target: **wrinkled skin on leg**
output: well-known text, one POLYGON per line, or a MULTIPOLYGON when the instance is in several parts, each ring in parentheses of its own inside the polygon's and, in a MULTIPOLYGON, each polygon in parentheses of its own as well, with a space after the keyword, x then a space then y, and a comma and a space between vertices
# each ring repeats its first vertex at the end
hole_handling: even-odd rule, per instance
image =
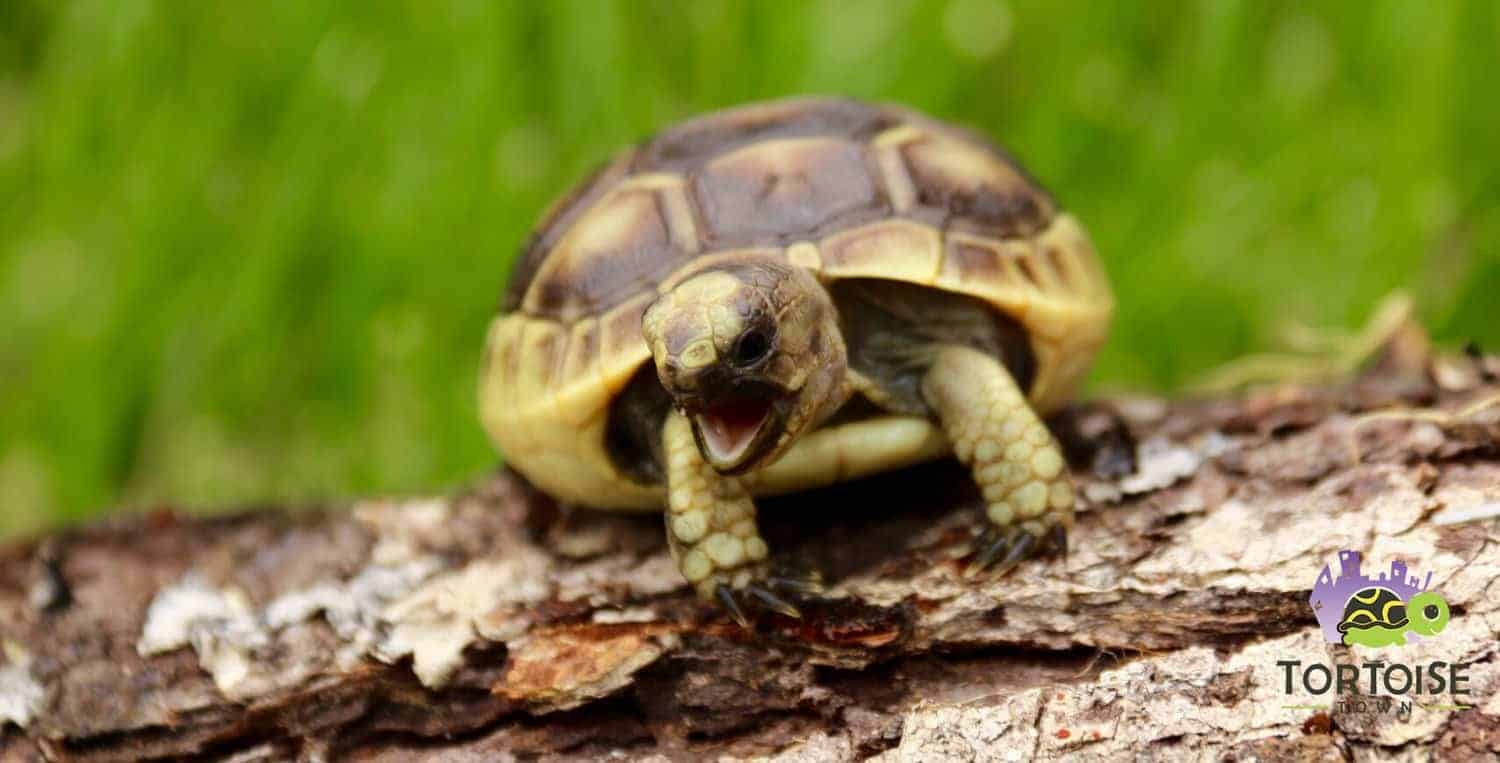
POLYGON ((1065 550, 1067 532, 1072 526, 1074 493, 1061 449, 1004 367, 992 357, 964 346, 937 347, 932 363, 922 382, 922 391, 953 446, 956 457, 971 469, 986 501, 985 516, 989 523, 968 573, 973 575, 995 564, 1002 573, 1026 558, 1047 549, 1065 550))

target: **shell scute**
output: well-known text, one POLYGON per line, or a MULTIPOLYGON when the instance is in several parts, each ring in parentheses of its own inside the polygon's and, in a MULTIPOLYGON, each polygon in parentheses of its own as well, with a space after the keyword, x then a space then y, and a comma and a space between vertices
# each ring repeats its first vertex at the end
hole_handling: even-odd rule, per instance
POLYGON ((611 194, 592 207, 560 241, 538 273, 522 305, 527 312, 568 322, 600 313, 629 298, 648 290, 694 256, 673 244, 673 234, 654 188, 630 188, 611 194))
POLYGON ((749 145, 709 162, 694 178, 694 194, 707 226, 707 239, 715 245, 729 246, 804 236, 829 225, 837 219, 862 210, 882 211, 885 204, 865 158, 864 145, 847 140, 823 137, 768 140, 749 145))
POLYGON ((1047 226, 1055 212, 1051 199, 1014 164, 996 151, 942 132, 930 132, 904 143, 900 149, 918 204, 949 210, 952 229, 1001 238, 1010 238, 1033 235, 1047 226))
POLYGON ((641 334, 641 322, 645 312, 656 296, 655 291, 648 291, 618 306, 599 319, 601 372, 607 384, 616 389, 624 384, 631 371, 651 355, 641 334))
POLYGON ((981 285, 997 285, 1004 282, 1005 272, 1001 262, 1001 255, 997 248, 987 243, 960 236, 947 237, 940 283, 949 286, 962 283, 981 285))
POLYGON ((1000 240, 950 232, 946 237, 945 258, 942 271, 937 280, 940 285, 958 291, 982 296, 992 301, 1009 302, 1026 299, 1034 295, 1039 297, 1056 283, 1049 271, 1043 273, 1034 262, 1038 250, 1031 241, 1024 239, 1000 240))
POLYGON ((559 374, 566 354, 567 334, 561 325, 550 321, 529 321, 522 330, 516 353, 524 361, 519 364, 517 383, 517 397, 524 399, 548 400, 555 397, 563 381, 559 374))
POLYGON ((595 383, 598 370, 600 339, 600 330, 599 321, 594 318, 588 318, 573 325, 569 335, 566 352, 560 372, 562 383, 566 386, 588 386, 595 383))
POLYGON ((617 154, 609 161, 596 168, 589 176, 570 191, 555 199, 543 214, 540 221, 524 246, 514 266, 501 301, 501 312, 509 312, 519 308, 536 274, 548 259, 553 247, 574 221, 627 175, 636 153, 636 149, 628 149, 617 154))
POLYGON ((835 234, 824 239, 819 248, 824 272, 835 277, 871 277, 901 280, 922 284, 932 283, 941 268, 942 246, 938 231, 929 226, 900 219, 891 219, 835 234))
POLYGON ((681 172, 695 169, 708 160, 751 144, 773 139, 834 135, 862 141, 899 121, 899 115, 854 100, 829 98, 796 98, 738 107, 690 120, 665 131, 643 146, 635 160, 634 171, 668 171, 681 172))

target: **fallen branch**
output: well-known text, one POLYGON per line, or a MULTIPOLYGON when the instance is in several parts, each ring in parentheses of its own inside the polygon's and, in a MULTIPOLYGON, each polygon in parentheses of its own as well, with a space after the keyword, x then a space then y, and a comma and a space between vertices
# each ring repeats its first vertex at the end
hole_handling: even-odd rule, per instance
POLYGON ((1495 358, 1389 363, 1346 386, 1273 388, 1256 394, 1182 403, 1130 398, 1113 402, 1139 443, 1137 472, 1111 479, 1075 470, 1085 502, 1067 559, 1024 563, 1005 579, 966 583, 960 575, 975 500, 961 472, 946 463, 766 504, 763 517, 772 548, 820 567, 833 585, 803 621, 768 617, 752 635, 694 600, 666 556, 658 520, 564 510, 503 472, 464 495, 420 501, 368 501, 321 513, 258 512, 209 520, 162 513, 99 524, 0 550, 0 761, 174 758, 398 760, 447 753, 464 760, 512 754, 689 758, 780 755, 798 761, 882 756, 899 760, 1160 757, 1269 759, 1475 759, 1500 752, 1500 543, 1500 411, 1495 358), (1470 709, 1416 708, 1403 717, 1285 690, 1282 662, 1355 663, 1368 655, 1325 642, 1307 602, 1316 573, 1342 549, 1357 549, 1376 565, 1397 557, 1428 573, 1455 613, 1443 634, 1382 656, 1391 661, 1466 663, 1470 709))

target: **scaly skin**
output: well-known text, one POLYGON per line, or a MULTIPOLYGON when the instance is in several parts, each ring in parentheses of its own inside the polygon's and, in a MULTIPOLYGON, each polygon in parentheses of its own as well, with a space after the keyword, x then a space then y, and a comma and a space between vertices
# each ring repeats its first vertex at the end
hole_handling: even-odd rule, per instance
POLYGON ((986 500, 986 516, 990 524, 970 572, 978 572, 999 559, 1000 572, 1048 546, 1065 548, 1067 531, 1071 528, 1074 493, 1060 448, 1003 365, 989 355, 967 347, 947 346, 936 349, 932 364, 922 382, 922 393, 936 413, 958 459, 970 468, 986 500))
POLYGON ((768 549, 757 528, 755 507, 749 494, 735 477, 718 474, 704 459, 695 441, 687 416, 673 410, 664 423, 663 434, 669 491, 666 521, 671 550, 680 571, 706 601, 715 601, 720 585, 738 591, 766 577, 768 549))

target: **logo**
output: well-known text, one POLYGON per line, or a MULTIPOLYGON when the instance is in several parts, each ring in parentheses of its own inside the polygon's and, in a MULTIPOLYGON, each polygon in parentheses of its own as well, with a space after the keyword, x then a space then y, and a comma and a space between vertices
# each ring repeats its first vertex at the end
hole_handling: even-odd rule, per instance
MULTIPOLYGON (((1327 643, 1382 649, 1437 636, 1449 625, 1450 607, 1444 598, 1431 589, 1432 572, 1423 578, 1409 574, 1405 562, 1392 560, 1387 571, 1372 578, 1361 572, 1362 555, 1356 550, 1339 551, 1337 580, 1331 565, 1324 566, 1308 599, 1327 643)), ((1344 657, 1330 662, 1295 659, 1276 660, 1283 671, 1283 690, 1289 698, 1304 694, 1317 701, 1331 696, 1331 702, 1298 702, 1282 706, 1286 709, 1331 711, 1346 714, 1391 714, 1401 719, 1409 718, 1415 706, 1431 711, 1472 709, 1464 700, 1471 695, 1469 663, 1439 660, 1423 663, 1402 661, 1397 655, 1365 657, 1356 664, 1352 648, 1344 657)))
POLYGON ((1432 637, 1443 631, 1450 619, 1449 605, 1438 593, 1430 591, 1431 571, 1419 584, 1417 575, 1408 576, 1405 562, 1392 560, 1388 571, 1372 579, 1361 572, 1362 555, 1359 551, 1345 550, 1339 553, 1339 576, 1335 581, 1331 567, 1326 564, 1318 576, 1309 600, 1327 642, 1375 648, 1406 645, 1408 638, 1432 637))

